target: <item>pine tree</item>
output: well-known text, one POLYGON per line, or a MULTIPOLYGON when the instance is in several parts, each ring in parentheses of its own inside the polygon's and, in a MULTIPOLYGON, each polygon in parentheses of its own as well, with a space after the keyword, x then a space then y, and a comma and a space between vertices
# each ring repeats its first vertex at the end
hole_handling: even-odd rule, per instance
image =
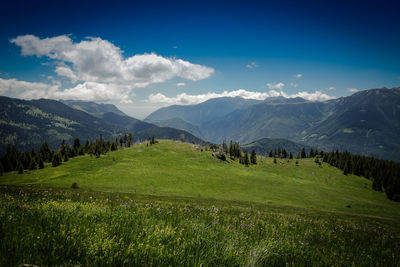
POLYGON ((22 174, 24 169, 22 163, 20 162, 18 162, 18 173, 21 174, 22 174))
POLYGON ((272 159, 273 155, 272 148, 269 152, 269 157, 271 157, 272 159))
POLYGON ((44 163, 42 159, 43 158, 39 158, 39 164, 38 165, 39 169, 43 169, 44 167, 44 163))
POLYGON ((33 158, 31 158, 29 169, 32 170, 36 170, 37 168, 37 164, 35 159, 33 158))
POLYGON ((64 162, 67 162, 69 159, 67 152, 64 156, 64 162))
POLYGON ((277 164, 277 161, 275 156, 274 159, 273 163, 276 164, 277 164))
POLYGON ((233 158, 234 156, 234 150, 232 140, 230 140, 230 143, 228 148, 230 157, 233 158))
POLYGON ((255 150, 254 149, 251 151, 251 155, 250 158, 251 164, 257 164, 257 158, 255 150))
POLYGON ((52 164, 53 167, 56 167, 60 165, 61 163, 61 155, 58 151, 58 153, 55 153, 53 157, 52 164))
POLYGON ((378 179, 374 179, 373 181, 372 188, 373 190, 378 191, 382 191, 382 185, 380 180, 378 179))
POLYGON ((249 164, 249 158, 248 153, 245 149, 244 154, 244 162, 245 166, 247 166, 248 168, 249 164))
POLYGON ((352 170, 350 161, 346 161, 344 165, 343 171, 344 175, 346 175, 352 172, 352 170))
POLYGON ((223 141, 222 148, 224 153, 228 153, 228 147, 226 143, 226 142, 225 138, 223 141))
POLYGON ((291 152, 289 154, 289 159, 293 159, 293 156, 291 152))
POLYGON ((129 132, 128 137, 128 139, 132 145, 134 138, 134 137, 131 132, 130 134, 129 132))
POLYGON ((287 152, 284 148, 282 151, 282 156, 283 158, 287 158, 287 152))
POLYGON ((114 151, 118 149, 118 147, 117 143, 113 142, 111 145, 111 151, 114 151))
POLYGON ((310 150, 309 157, 312 158, 314 157, 314 152, 313 148, 310 148, 310 150))
POLYGON ((77 139, 74 139, 73 148, 77 149, 76 150, 80 148, 80 142, 79 138, 75 138, 77 139))
POLYGON ((306 158, 307 157, 304 146, 301 151, 301 158, 306 158))

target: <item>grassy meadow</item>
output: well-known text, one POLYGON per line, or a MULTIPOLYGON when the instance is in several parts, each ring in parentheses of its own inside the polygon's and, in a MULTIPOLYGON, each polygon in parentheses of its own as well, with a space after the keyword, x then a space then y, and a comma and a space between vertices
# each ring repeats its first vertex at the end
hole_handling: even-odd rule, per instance
POLYGON ((41 170, 7 173, 0 177, 0 266, 13 266, 21 264, 52 265, 95 265, 210 266, 227 265, 231 266, 256 265, 284 266, 289 265, 315 265, 400 266, 400 204, 387 199, 383 193, 372 191, 370 180, 352 175, 344 176, 340 170, 324 164, 320 167, 310 159, 301 159, 297 167, 294 160, 279 160, 276 165, 271 158, 258 158, 258 164, 246 167, 234 161, 223 162, 213 157, 209 151, 203 151, 191 144, 163 140, 151 147, 141 143, 97 158, 86 155, 74 158, 55 168, 48 166, 41 170), (79 185, 79 189, 70 189, 74 181, 79 185))

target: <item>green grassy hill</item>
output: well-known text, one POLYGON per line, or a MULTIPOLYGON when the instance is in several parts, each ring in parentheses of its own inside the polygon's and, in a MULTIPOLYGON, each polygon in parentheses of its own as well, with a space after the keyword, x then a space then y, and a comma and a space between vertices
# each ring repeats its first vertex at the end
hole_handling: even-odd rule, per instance
POLYGON ((97 158, 86 155, 74 158, 55 168, 48 166, 41 170, 26 171, 22 174, 7 173, 0 177, 0 266, 20 266, 24 264, 43 266, 294 266, 397 266, 400 261, 400 231, 398 223, 400 216, 400 204, 387 199, 383 193, 373 191, 369 180, 351 175, 345 176, 337 169, 324 164, 320 167, 309 159, 299 160, 299 167, 293 161, 281 160, 275 165, 271 158, 258 158, 259 164, 246 167, 234 161, 223 162, 213 157, 210 151, 203 151, 192 144, 163 140, 152 146, 141 144, 119 150, 97 158), (73 182, 78 183, 79 189, 70 189, 73 182))
POLYGON ((146 147, 146 144, 137 145, 110 153, 98 159, 87 155, 75 158, 55 168, 49 166, 41 170, 31 171, 25 171, 22 175, 15 172, 5 174, 0 179, 0 184, 36 184, 59 187, 70 187, 73 182, 77 182, 82 189, 99 191, 131 193, 162 196, 178 196, 238 201, 247 201, 260 203, 268 205, 281 205, 372 216, 400 218, 400 204, 386 199, 384 193, 376 192, 371 189, 371 182, 364 178, 351 175, 346 176, 339 170, 326 164, 320 167, 310 159, 299 160, 299 166, 295 166, 295 160, 279 160, 278 164, 274 164, 271 158, 259 158, 259 163, 250 167, 245 167, 236 161, 222 162, 215 158, 207 151, 202 152, 194 145, 180 142, 161 140, 158 144, 146 147))

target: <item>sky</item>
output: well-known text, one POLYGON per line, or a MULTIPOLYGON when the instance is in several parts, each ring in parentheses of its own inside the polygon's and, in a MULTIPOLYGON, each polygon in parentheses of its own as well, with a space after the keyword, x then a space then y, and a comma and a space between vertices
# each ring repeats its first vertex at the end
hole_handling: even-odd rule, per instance
POLYGON ((323 101, 351 94, 361 90, 386 87, 390 88, 400 86, 400 3, 396 1, 201 1, 26 1, 14 0, 0 2, 0 91, 0 95, 25 99, 49 98, 83 100, 114 104, 129 115, 141 119, 160 107, 175 104, 196 104, 211 98, 224 96, 260 99, 276 96, 295 97, 299 96, 312 101, 323 101))

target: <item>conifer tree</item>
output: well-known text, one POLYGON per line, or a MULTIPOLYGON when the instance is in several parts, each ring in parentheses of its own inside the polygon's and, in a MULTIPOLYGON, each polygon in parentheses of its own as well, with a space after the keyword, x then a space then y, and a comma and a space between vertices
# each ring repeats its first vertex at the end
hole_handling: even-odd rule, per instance
POLYGON ((282 156, 283 158, 287 158, 287 152, 284 148, 282 151, 282 156))
POLYGON ((2 176, 4 172, 3 164, 2 163, 0 159, 0 176, 2 176))
POLYGON ((22 164, 20 161, 18 164, 18 173, 21 174, 22 174, 24 169, 22 164))
POLYGON ((36 170, 37 169, 37 165, 36 161, 32 156, 30 163, 29 169, 32 170, 36 170))
POLYGON ((245 166, 247 166, 248 168, 249 164, 249 158, 248 153, 245 149, 244 154, 244 162, 245 166))
POLYGON ((301 158, 306 158, 307 156, 305 150, 305 149, 303 146, 301 153, 301 158))
POLYGON ((234 156, 234 150, 232 140, 230 140, 230 143, 228 148, 230 157, 233 158, 234 156))
POLYGON ((55 153, 53 157, 52 164, 53 167, 56 167, 60 165, 61 163, 61 155, 58 151, 58 153, 55 153))
POLYGON ((257 158, 255 150, 254 149, 251 151, 251 155, 250 158, 251 164, 257 164, 257 158))
POLYGON ((312 158, 314 157, 314 152, 313 148, 310 148, 310 150, 309 157, 312 158))
POLYGON ((226 141, 224 138, 222 145, 222 149, 224 153, 228 153, 228 147, 226 143, 226 141))
POLYGON ((275 156, 274 159, 273 163, 276 164, 277 164, 277 161, 275 156))
POLYGON ((38 165, 39 169, 43 169, 44 167, 44 163, 42 159, 43 158, 39 158, 39 164, 38 165))
POLYGON ((289 159, 293 159, 293 155, 290 151, 289 155, 289 159))
POLYGON ((271 157, 273 157, 273 153, 271 148, 269 152, 269 157, 273 158, 271 157))
POLYGON ((350 173, 351 173, 351 165, 350 161, 346 161, 344 165, 343 171, 344 175, 346 175, 350 173))
POLYGON ((74 139, 73 148, 77 149, 76 150, 80 148, 80 142, 79 138, 75 138, 77 139, 74 139))

